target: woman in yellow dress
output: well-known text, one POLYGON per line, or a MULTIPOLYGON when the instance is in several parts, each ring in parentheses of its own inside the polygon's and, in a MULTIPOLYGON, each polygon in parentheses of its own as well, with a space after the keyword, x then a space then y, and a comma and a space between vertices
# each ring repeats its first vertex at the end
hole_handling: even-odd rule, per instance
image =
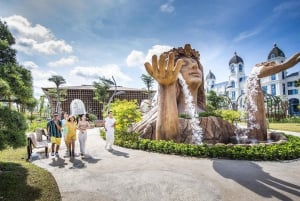
POLYGON ((68 143, 69 156, 71 157, 75 157, 75 148, 76 134, 77 124, 75 120, 75 117, 71 115, 68 120, 67 125, 68 131, 66 139, 67 145, 68 143))

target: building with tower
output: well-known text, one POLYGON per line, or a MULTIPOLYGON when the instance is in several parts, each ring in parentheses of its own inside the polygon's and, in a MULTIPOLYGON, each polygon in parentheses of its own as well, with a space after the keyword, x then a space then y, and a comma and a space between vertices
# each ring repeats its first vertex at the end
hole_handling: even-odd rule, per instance
MULTIPOLYGON (((228 69, 228 81, 218 83, 214 74, 210 70, 206 78, 206 92, 209 92, 211 90, 215 91, 219 95, 223 95, 229 98, 231 102, 231 108, 241 110, 246 107, 245 106, 246 83, 247 77, 245 73, 245 68, 243 59, 235 52, 233 57, 229 60, 228 69)), ((300 109, 298 108, 300 99, 299 88, 295 86, 295 81, 300 80, 300 72, 288 74, 286 70, 281 72, 261 79, 261 83, 262 89, 265 93, 267 95, 271 97, 280 97, 281 100, 288 100, 289 105, 288 110, 286 113, 290 115, 296 115, 300 116, 300 109)), ((274 46, 268 55, 267 60, 269 62, 274 61, 272 62, 280 63, 284 62, 286 58, 284 53, 275 43, 274 46)))

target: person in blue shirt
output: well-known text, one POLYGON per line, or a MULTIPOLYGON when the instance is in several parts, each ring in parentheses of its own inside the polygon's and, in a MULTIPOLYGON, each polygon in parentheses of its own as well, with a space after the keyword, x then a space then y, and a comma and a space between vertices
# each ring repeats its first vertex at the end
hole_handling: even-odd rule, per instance
POLYGON ((60 119, 59 121, 59 115, 56 111, 53 115, 53 119, 48 122, 47 125, 47 129, 49 136, 50 134, 51 144, 52 151, 51 152, 51 156, 54 156, 54 150, 56 156, 59 157, 59 155, 58 153, 61 142, 62 134, 61 132, 62 128, 62 123, 60 119))

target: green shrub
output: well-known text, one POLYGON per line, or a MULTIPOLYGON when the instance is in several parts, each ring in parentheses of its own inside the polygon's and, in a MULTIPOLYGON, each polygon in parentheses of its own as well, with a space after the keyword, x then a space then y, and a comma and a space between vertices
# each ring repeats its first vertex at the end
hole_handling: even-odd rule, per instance
POLYGON ((223 119, 229 121, 230 123, 234 123, 234 121, 240 121, 241 113, 241 112, 233 110, 219 110, 215 112, 219 113, 222 117, 223 119))
MULTIPOLYGON (((139 138, 137 133, 125 133, 118 133, 116 136, 115 144, 121 146, 128 148, 137 149, 167 154, 172 154, 188 156, 201 157, 218 158, 222 158, 242 160, 288 160, 300 158, 300 138, 293 136, 289 135, 287 136, 288 140, 286 143, 280 144, 275 144, 269 145, 263 144, 259 144, 252 146, 249 145, 247 146, 228 144, 220 144, 212 145, 208 144, 198 145, 178 143, 171 141, 140 139, 139 138)), ((101 131, 102 135, 105 133, 101 131)))
POLYGON ((91 121, 92 122, 97 119, 97 116, 94 114, 90 114, 88 115, 89 121, 91 121))
POLYGON ((10 110, 10 109, 6 107, 2 107, 1 109, 0 107, 0 151, 8 146, 11 146, 15 148, 23 146, 26 144, 26 137, 25 133, 27 128, 26 118, 23 114, 16 111, 10 110))
POLYGON ((29 123, 28 125, 27 132, 33 132, 38 128, 43 128, 45 129, 47 125, 47 121, 46 120, 43 120, 39 121, 34 121, 29 123))
POLYGON ((211 111, 209 112, 202 112, 198 113, 199 117, 206 117, 213 116, 222 118, 222 116, 221 115, 216 112, 218 111, 211 111))

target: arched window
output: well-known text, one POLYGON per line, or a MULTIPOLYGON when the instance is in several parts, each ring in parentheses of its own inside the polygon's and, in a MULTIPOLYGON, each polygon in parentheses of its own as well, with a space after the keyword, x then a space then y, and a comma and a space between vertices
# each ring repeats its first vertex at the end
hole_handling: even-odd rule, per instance
POLYGON ((231 88, 235 88, 235 81, 231 81, 231 88))
POLYGON ((271 58, 275 58, 275 54, 271 54, 271 58))
POLYGON ((235 73, 235 69, 233 63, 231 66, 231 73, 235 73))
POLYGON ((242 64, 239 64, 239 72, 243 72, 243 68, 242 64))

